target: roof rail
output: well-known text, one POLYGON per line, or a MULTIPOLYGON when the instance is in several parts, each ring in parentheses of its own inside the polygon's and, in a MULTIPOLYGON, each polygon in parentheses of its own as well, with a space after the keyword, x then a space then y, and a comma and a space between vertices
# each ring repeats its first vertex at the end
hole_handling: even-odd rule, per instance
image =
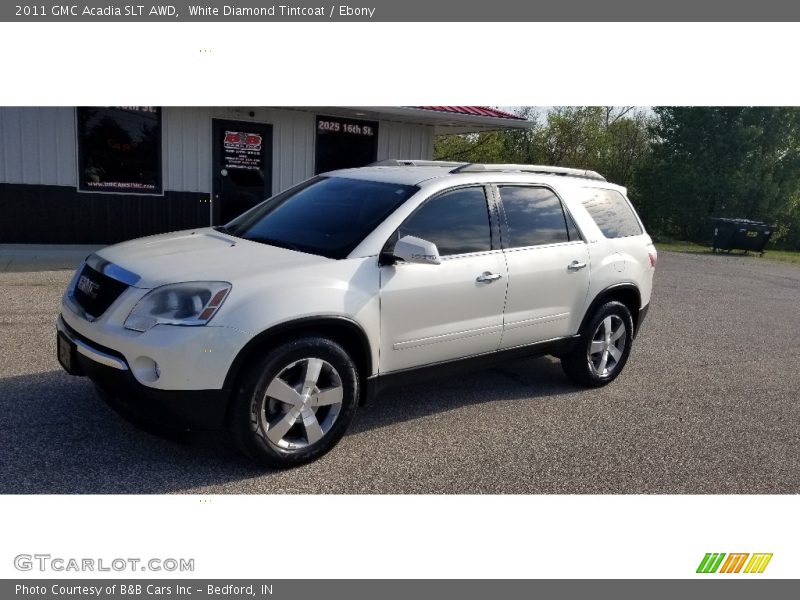
POLYGON ((606 181, 605 177, 594 171, 581 169, 553 166, 513 164, 498 164, 466 163, 458 166, 452 169, 450 173, 491 172, 516 172, 548 174, 577 177, 602 181, 606 181))
POLYGON ((426 160, 408 159, 387 159, 375 162, 374 162, 366 166, 374 167, 379 166, 391 166, 402 167, 406 166, 421 167, 447 167, 452 168, 457 167, 466 166, 470 163, 447 161, 426 160))

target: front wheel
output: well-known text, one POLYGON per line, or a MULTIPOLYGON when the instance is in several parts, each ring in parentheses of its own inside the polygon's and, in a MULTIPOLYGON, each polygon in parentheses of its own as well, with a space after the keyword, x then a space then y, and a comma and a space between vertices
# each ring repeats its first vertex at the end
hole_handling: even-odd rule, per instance
POLYGON ((586 324, 575 347, 561 358, 562 368, 569 377, 584 386, 599 387, 608 384, 618 376, 624 367, 630 354, 633 338, 633 320, 630 312, 624 304, 612 300, 600 306, 586 324))
POLYGON ((307 336, 277 347, 251 366, 238 389, 231 417, 230 426, 237 445, 246 455, 267 466, 282 468, 296 466, 315 460, 330 450, 343 436, 355 413, 359 392, 357 368, 342 346, 327 338, 307 336))

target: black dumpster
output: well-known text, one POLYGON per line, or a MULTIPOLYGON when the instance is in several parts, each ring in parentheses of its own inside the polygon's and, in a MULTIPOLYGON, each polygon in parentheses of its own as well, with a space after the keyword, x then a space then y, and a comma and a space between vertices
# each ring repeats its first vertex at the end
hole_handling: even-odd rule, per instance
POLYGON ((762 222, 745 219, 723 218, 712 218, 713 229, 712 248, 714 252, 718 250, 730 251, 734 249, 763 253, 766 245, 770 239, 775 227, 762 222))

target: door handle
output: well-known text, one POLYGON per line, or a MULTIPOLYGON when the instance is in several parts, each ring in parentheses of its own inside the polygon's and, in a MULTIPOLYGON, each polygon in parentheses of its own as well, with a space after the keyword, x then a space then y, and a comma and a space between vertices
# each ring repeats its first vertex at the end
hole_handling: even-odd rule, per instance
POLYGON ((568 270, 573 271, 577 271, 582 269, 586 267, 587 263, 574 260, 567 267, 568 270))
POLYGON ((503 276, 500 274, 494 274, 488 271, 486 271, 476 278, 476 282, 492 282, 498 280, 503 276))

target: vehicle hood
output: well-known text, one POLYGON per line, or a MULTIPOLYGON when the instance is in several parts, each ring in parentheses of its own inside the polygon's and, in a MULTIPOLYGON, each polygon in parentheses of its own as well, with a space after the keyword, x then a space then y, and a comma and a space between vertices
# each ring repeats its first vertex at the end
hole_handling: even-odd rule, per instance
POLYGON ((217 231, 211 228, 204 228, 176 232, 137 239, 104 248, 96 253, 100 257, 141 277, 134 287, 151 288, 166 284, 190 281, 222 281, 233 282, 242 277, 249 277, 262 272, 311 266, 317 263, 327 263, 332 259, 241 239, 217 231))

